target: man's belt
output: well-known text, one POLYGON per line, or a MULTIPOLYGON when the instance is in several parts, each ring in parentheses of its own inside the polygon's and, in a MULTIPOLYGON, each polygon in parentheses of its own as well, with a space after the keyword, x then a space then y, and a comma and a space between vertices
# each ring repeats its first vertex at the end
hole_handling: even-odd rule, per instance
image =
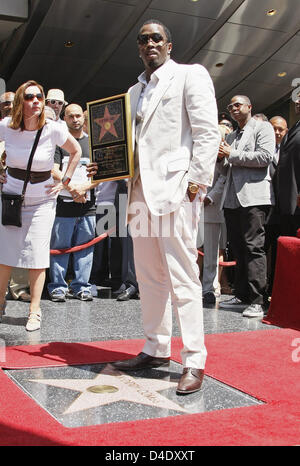
MULTIPOLYGON (((51 170, 47 171, 39 172, 30 171, 30 175, 29 179, 30 183, 34 184, 42 182, 48 180, 51 176, 51 170)), ((7 170, 8 174, 14 178, 25 181, 27 171, 22 169, 8 167, 7 170)))

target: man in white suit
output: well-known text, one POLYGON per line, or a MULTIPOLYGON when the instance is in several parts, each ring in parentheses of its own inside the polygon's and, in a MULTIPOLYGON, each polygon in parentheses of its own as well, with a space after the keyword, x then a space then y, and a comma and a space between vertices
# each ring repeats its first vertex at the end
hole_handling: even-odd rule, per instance
POLYGON ((207 352, 204 343, 202 304, 202 293, 197 262, 196 238, 201 206, 207 187, 212 184, 214 170, 220 138, 218 130, 217 109, 212 81, 207 71, 200 65, 180 65, 171 60, 172 41, 169 30, 157 20, 149 20, 142 26, 138 35, 138 49, 146 70, 138 77, 138 83, 130 89, 133 134, 135 151, 135 175, 128 185, 128 218, 134 245, 134 251, 137 279, 139 283, 143 322, 146 341, 142 352, 132 359, 113 364, 120 370, 133 370, 168 365, 171 352, 172 308, 176 311, 183 342, 182 356, 183 372, 176 391, 184 395, 201 389, 207 352))

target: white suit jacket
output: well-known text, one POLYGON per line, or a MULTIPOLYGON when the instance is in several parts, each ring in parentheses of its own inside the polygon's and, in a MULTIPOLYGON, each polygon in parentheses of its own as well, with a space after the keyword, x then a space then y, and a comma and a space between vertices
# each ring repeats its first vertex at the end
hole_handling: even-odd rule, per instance
MULTIPOLYGON (((139 140, 139 168, 145 199, 148 207, 154 215, 163 215, 175 211, 179 206, 185 196, 189 180, 207 186, 212 185, 215 164, 220 138, 218 129, 217 108, 213 84, 207 70, 201 65, 186 65, 178 64, 170 59, 155 72, 159 79, 154 91, 142 123, 139 140)), ((131 103, 133 148, 135 146, 135 123, 137 107, 143 84, 139 82, 129 89, 131 103)), ((128 184, 128 202, 135 177, 128 184)))

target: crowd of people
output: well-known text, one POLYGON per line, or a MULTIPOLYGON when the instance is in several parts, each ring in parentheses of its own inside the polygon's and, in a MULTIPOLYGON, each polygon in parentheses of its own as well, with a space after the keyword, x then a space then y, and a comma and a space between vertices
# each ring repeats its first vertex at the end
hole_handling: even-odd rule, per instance
MULTIPOLYGON (((169 364, 172 327, 172 308, 176 311, 183 340, 182 360, 184 369, 176 392, 185 394, 200 390, 207 355, 204 340, 202 303, 213 305, 224 290, 232 296, 218 304, 223 309, 242 309, 244 317, 262 317, 272 291, 276 254, 276 242, 280 235, 296 236, 300 223, 300 125, 290 129, 282 116, 273 116, 270 120, 262 114, 252 115, 251 99, 244 95, 234 95, 228 105, 226 114, 219 114, 211 78, 202 65, 180 65, 171 60, 172 40, 169 29, 157 20, 149 20, 142 25, 137 40, 139 54, 145 67, 136 85, 129 89, 135 152, 135 173, 133 179, 102 182, 92 181, 96 165, 90 163, 89 142, 86 113, 79 104, 66 102, 63 89, 50 89, 45 96, 42 86, 34 81, 27 81, 14 92, 7 92, 1 96, 1 113, 0 130, 2 171, 0 177, 3 193, 21 194, 24 181, 29 177, 22 206, 22 223, 20 227, 0 224, 0 319, 4 315, 8 290, 12 298, 30 302, 30 311, 26 329, 32 331, 40 328, 41 315, 40 302, 44 288, 53 302, 62 302, 69 298, 92 301, 99 285, 112 286, 113 295, 120 301, 140 297, 146 342, 142 352, 133 359, 114 363, 119 370, 139 369, 169 364), (59 251, 86 244, 104 232, 111 212, 115 217, 115 232, 94 246, 80 247, 72 254, 59 251), (227 279, 219 264, 227 250, 236 262, 232 280, 227 279), (151 235, 137 234, 134 227, 137 211, 136 206, 146 206, 138 212, 151 235), (203 266, 200 271, 196 245, 203 248, 203 266), (173 234, 162 234, 165 219, 173 234), (128 223, 126 234, 119 235, 119 225, 128 223), (27 162, 30 152, 34 152, 32 166, 28 172, 27 162), (127 205, 118 201, 126 195, 127 205), (198 227, 204 221, 203 235, 198 227), (198 280, 201 273, 203 288, 198 280)), ((300 95, 295 104, 296 113, 300 115, 300 95)))
MULTIPOLYGON (((232 287, 233 298, 219 302, 219 307, 225 309, 241 309, 245 317, 262 317, 271 300, 276 261, 276 249, 279 236, 297 236, 297 231, 300 227, 300 178, 297 157, 297 124, 289 131, 287 121, 281 116, 274 116, 269 119, 262 112, 252 116, 252 106, 248 96, 234 96, 227 108, 228 112, 227 119, 222 115, 219 123, 222 128, 222 140, 216 165, 214 182, 204 201, 204 230, 203 247, 204 251, 203 272, 203 299, 205 304, 215 304, 216 298, 222 290, 222 283, 219 262, 223 261, 225 244, 236 263, 232 287), (234 132, 232 123, 238 124, 234 132)), ((295 114, 300 115, 300 97, 295 103, 295 114)))

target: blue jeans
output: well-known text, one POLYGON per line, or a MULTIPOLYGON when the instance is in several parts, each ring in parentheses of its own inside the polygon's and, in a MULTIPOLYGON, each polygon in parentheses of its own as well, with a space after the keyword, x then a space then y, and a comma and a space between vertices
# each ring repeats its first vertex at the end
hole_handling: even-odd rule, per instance
MULTIPOLYGON (((50 294, 55 290, 60 289, 67 293, 68 287, 76 294, 85 290, 90 290, 91 286, 89 282, 90 275, 93 262, 93 257, 94 245, 73 253, 73 265, 74 277, 69 286, 65 280, 66 275, 68 268, 69 258, 70 254, 54 255, 50 255, 50 282, 48 285, 48 290, 50 294)), ((86 216, 84 217, 56 217, 52 230, 51 243, 51 249, 64 249, 87 243, 95 237, 95 216, 86 216)))

